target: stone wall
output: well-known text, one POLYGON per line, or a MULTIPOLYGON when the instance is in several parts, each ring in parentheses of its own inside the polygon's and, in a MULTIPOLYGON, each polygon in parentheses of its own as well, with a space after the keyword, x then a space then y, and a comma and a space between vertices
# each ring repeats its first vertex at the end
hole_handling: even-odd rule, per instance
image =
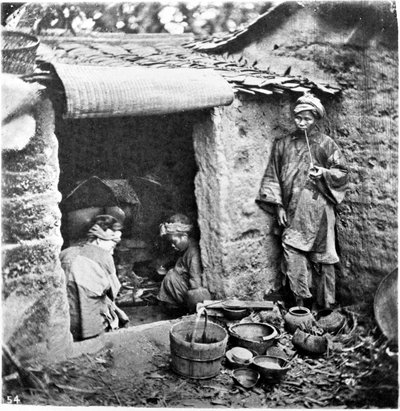
MULTIPOLYGON (((312 3, 290 18, 278 29, 261 37, 237 54, 237 58, 245 57, 250 62, 257 60, 259 68, 266 69, 282 74, 290 65, 292 74, 308 76, 312 79, 339 84, 343 91, 341 99, 334 101, 322 96, 327 109, 328 119, 322 126, 326 133, 332 136, 343 150, 351 169, 351 181, 347 197, 339 209, 338 232, 342 264, 338 274, 338 301, 345 304, 360 301, 371 303, 375 291, 382 278, 397 266, 398 243, 397 238, 398 161, 398 59, 396 30, 393 26, 393 11, 389 2, 382 2, 376 11, 353 10, 357 21, 355 25, 350 13, 339 14, 332 3, 325 3, 328 9, 320 15, 312 3), (363 23, 359 24, 358 19, 363 14, 363 23)), ((238 150, 225 158, 229 168, 224 170, 226 185, 231 189, 234 183, 228 180, 235 175, 234 157, 238 161, 238 150)), ((233 132, 226 131, 227 147, 237 146, 240 141, 234 122, 227 117, 233 132)), ((254 115, 243 112, 244 131, 258 127, 253 124, 254 115)), ((249 177, 240 181, 250 200, 255 194, 249 177)), ((238 212, 236 200, 237 196, 228 191, 232 209, 224 214, 224 218, 238 212)), ((222 112, 218 110, 216 118, 220 130, 224 130, 225 120, 219 118, 222 112)), ((259 219, 256 212, 251 218, 250 228, 259 219)), ((349 6, 362 8, 365 3, 361 2, 349 6)), ((220 156, 225 155, 220 142, 220 156)), ((236 261, 246 254, 239 252, 236 261)), ((266 232, 267 228, 261 224, 261 231, 266 232)), ((235 221, 235 227, 244 223, 235 221)), ((242 169, 249 165, 245 160, 242 169)), ((258 245, 256 254, 263 248, 258 245)), ((256 268, 247 271, 256 273, 256 268)), ((268 155, 268 148, 263 154, 268 155)))
MULTIPOLYGON (((2 262, 3 284, 3 341, 20 357, 56 359, 64 358, 71 346, 72 340, 69 330, 69 312, 63 273, 58 259, 62 241, 60 230, 60 212, 58 206, 61 197, 57 188, 59 172, 58 159, 58 143, 54 133, 54 112, 50 100, 42 99, 32 110, 32 115, 36 122, 36 132, 25 147, 19 150, 2 150, 2 262)), ((15 95, 11 91, 7 98, 15 100, 15 95)))
POLYGON ((195 181, 201 236, 201 246, 203 263, 214 292, 219 296, 232 295, 243 298, 263 298, 264 293, 272 288, 276 280, 280 262, 279 238, 276 234, 277 226, 273 217, 259 208, 255 202, 262 177, 268 161, 274 139, 290 130, 290 101, 287 97, 255 98, 244 96, 236 99, 230 107, 216 108, 211 112, 211 116, 204 115, 203 121, 198 122, 195 126, 193 135, 196 158, 199 170, 195 181))

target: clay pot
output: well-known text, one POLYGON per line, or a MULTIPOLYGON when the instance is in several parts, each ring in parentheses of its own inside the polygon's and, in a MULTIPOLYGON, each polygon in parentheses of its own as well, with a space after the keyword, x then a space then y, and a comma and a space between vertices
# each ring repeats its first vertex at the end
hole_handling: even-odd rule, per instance
POLYGON ((326 352, 328 345, 328 339, 324 336, 318 336, 312 335, 297 328, 292 338, 292 342, 295 347, 309 353, 314 354, 322 354, 326 352))
POLYGON ((252 366, 258 371, 265 381, 272 382, 278 382, 285 376, 289 369, 289 365, 288 361, 281 358, 267 355, 261 355, 253 358, 252 362, 252 366))
POLYGON ((285 322, 288 332, 294 333, 298 327, 311 327, 315 320, 312 314, 308 308, 298 306, 290 308, 286 315, 284 317, 285 322))
POLYGON ((117 219, 121 224, 123 224, 126 218, 125 212, 120 208, 118 206, 115 206, 111 207, 106 207, 105 210, 105 214, 110 215, 117 219))
POLYGON ((230 340, 233 345, 245 348, 254 351, 259 355, 264 354, 267 348, 273 345, 278 336, 278 332, 276 328, 269 324, 263 323, 257 323, 248 322, 244 323, 240 323, 233 325, 229 328, 230 340))
POLYGON ((317 326, 326 332, 334 334, 343 326, 346 320, 344 316, 337 311, 330 310, 330 309, 319 311, 318 316, 317 326))
POLYGON ((94 217, 103 213, 103 207, 90 207, 88 208, 75 210, 68 212, 67 217, 67 232, 69 240, 74 240, 86 237, 87 233, 91 226, 93 221, 94 217))
POLYGON ((223 311, 224 317, 230 320, 239 320, 243 318, 248 314, 248 310, 246 308, 242 309, 237 309, 225 308, 224 306, 223 311))

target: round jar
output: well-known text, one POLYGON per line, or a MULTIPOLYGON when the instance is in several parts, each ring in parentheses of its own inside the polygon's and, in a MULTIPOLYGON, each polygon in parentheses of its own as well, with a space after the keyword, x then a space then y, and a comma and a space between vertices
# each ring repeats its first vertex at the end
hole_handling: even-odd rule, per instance
POLYGON ((289 309, 288 313, 284 317, 286 327, 289 332, 293 334, 299 326, 311 327, 314 321, 314 317, 309 309, 305 307, 296 306, 289 309))
POLYGON ((327 309, 319 312, 317 318, 318 318, 317 325, 325 331, 325 332, 334 334, 344 325, 346 320, 344 316, 337 311, 329 310, 331 309, 327 309))

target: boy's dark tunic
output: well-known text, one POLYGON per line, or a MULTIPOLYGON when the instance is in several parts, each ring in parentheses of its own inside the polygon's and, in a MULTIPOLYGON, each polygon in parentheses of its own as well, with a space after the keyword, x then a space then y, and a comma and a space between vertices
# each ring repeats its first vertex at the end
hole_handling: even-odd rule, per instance
POLYGON ((196 241, 190 238, 189 241, 189 245, 182 256, 177 261, 174 267, 170 270, 168 272, 162 283, 158 297, 159 300, 167 303, 173 306, 181 306, 186 304, 187 294, 190 289, 196 289, 200 287, 205 286, 202 271, 200 252, 199 247, 196 241))
MULTIPOLYGON (((308 136, 314 164, 323 168, 323 174, 320 180, 312 181, 308 176, 310 168, 310 158, 305 137, 300 130, 285 138, 279 139, 276 143, 262 181, 258 201, 274 205, 282 205, 286 212, 288 223, 282 234, 286 271, 292 290, 296 296, 303 298, 310 298, 309 283, 304 256, 306 255, 315 263, 331 265, 339 261, 335 248, 335 217, 334 206, 343 200, 348 178, 348 170, 343 156, 338 146, 330 137, 315 130, 308 136)), ((332 294, 332 286, 327 285, 324 291, 325 295, 324 299, 331 303, 335 302, 332 294)))

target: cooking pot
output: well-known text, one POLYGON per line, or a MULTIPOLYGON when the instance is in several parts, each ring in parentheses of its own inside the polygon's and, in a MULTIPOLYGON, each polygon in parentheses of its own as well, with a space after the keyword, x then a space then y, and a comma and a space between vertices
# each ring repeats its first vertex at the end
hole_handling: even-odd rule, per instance
POLYGON ((278 330, 273 326, 266 323, 257 323, 248 322, 232 325, 229 329, 230 339, 233 345, 246 348, 254 351, 260 355, 264 354, 267 348, 273 345, 274 342, 278 336, 278 330))

